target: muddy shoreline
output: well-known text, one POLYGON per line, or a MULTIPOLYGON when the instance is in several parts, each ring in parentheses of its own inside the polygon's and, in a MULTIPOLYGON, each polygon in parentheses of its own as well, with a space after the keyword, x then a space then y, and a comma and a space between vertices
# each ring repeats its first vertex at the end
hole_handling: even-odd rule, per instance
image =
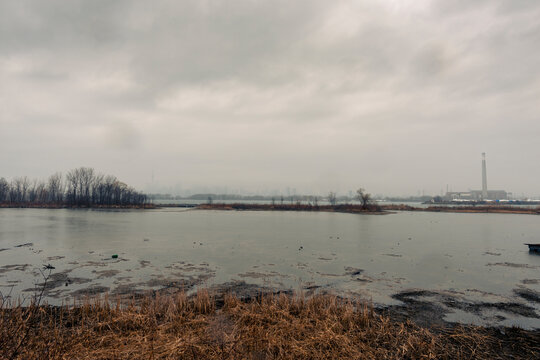
MULTIPOLYGON (((137 303, 140 299, 173 296, 183 293, 192 296, 201 290, 208 291, 214 300, 217 308, 222 307, 225 296, 232 295, 247 303, 262 296, 284 294, 288 296, 298 296, 308 298, 320 295, 336 296, 341 299, 367 304, 375 309, 378 314, 385 315, 395 321, 404 322, 410 321, 423 328, 451 328, 457 326, 471 326, 478 325, 487 329, 497 329, 504 332, 509 326, 489 324, 495 319, 500 322, 506 318, 513 318, 517 317, 534 321, 538 326, 524 330, 536 334, 540 334, 540 292, 525 288, 514 288, 515 299, 499 299, 491 294, 482 293, 475 299, 462 292, 445 290, 407 289, 392 294, 391 298, 397 301, 392 304, 375 303, 367 297, 337 292, 330 287, 314 284, 307 284, 298 289, 282 288, 250 283, 243 280, 235 280, 208 286, 207 281, 216 275, 211 270, 187 264, 186 271, 175 275, 137 282, 127 276, 128 282, 123 282, 113 287, 91 284, 70 292, 70 297, 77 303, 84 303, 96 297, 104 296, 114 302, 123 301, 133 301, 137 303), (456 311, 474 318, 482 319, 485 324, 465 321, 452 320, 451 316, 456 311), (191 267, 194 273, 189 274, 191 267)), ((36 283, 36 287, 26 289, 27 294, 38 294, 44 286, 44 299, 67 295, 61 292, 72 285, 92 283, 92 279, 86 278, 70 277, 69 270, 51 274, 46 282, 36 283)), ((92 270, 93 275, 100 277, 110 276, 110 270, 92 270)), ((350 268, 345 272, 352 276, 360 276, 363 270, 350 268)), ((247 277, 257 278, 253 274, 247 277)))
MULTIPOLYGON (((376 313, 387 317, 396 322, 411 322, 418 326, 435 331, 458 327, 479 327, 496 334, 503 334, 513 331, 518 331, 540 338, 540 327, 524 329, 515 326, 491 325, 477 325, 470 323, 449 320, 445 317, 457 309, 478 316, 488 312, 490 316, 520 316, 532 319, 540 319, 539 309, 528 304, 540 304, 540 293, 529 289, 514 289, 515 294, 527 303, 515 301, 473 301, 460 296, 462 294, 449 291, 439 291, 420 289, 408 289, 393 294, 392 298, 398 301, 398 304, 376 304, 365 298, 336 293, 330 288, 314 285, 307 285, 298 290, 272 287, 250 283, 240 280, 216 284, 208 287, 203 285, 210 275, 197 275, 180 280, 172 277, 153 281, 120 285, 113 289, 108 287, 92 285, 72 292, 73 304, 82 304, 91 302, 95 299, 108 299, 112 304, 130 302, 138 305, 142 299, 174 297, 180 294, 187 294, 188 298, 196 297, 198 292, 202 290, 208 292, 217 309, 223 308, 226 297, 231 295, 246 303, 251 302, 266 296, 277 296, 283 294, 290 297, 311 298, 315 296, 334 296, 342 300, 372 307, 376 313), (141 286, 154 288, 141 290, 141 286)), ((63 272, 52 274, 46 283, 38 283, 35 288, 26 290, 38 294, 45 286, 45 305, 47 296, 55 297, 55 289, 67 286, 66 282, 82 284, 90 282, 90 279, 70 278, 63 272)), ((16 301, 6 298, 0 298, 6 306, 16 301)), ((46 305, 54 308, 61 305, 46 305)))

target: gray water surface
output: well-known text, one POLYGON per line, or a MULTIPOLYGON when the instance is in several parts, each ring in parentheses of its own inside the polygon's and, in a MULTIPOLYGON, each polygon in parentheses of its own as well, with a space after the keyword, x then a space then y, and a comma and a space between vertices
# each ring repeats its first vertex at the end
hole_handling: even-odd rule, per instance
POLYGON ((446 320, 493 325, 518 325, 528 328, 540 328, 538 295, 540 290, 540 256, 529 253, 524 243, 540 241, 540 218, 532 215, 498 214, 468 214, 405 212, 386 215, 364 215, 318 212, 212 211, 173 209, 112 211, 54 209, 0 209, 0 291, 3 296, 29 298, 43 280, 43 265, 54 266, 47 290, 47 302, 52 303, 68 302, 83 295, 104 292, 124 294, 130 291, 171 287, 191 289, 234 281, 300 291, 329 291, 347 296, 355 295, 382 305, 402 304, 393 295, 404 291, 425 290, 430 292, 416 294, 445 304, 446 320), (477 304, 514 303, 529 309, 529 313, 511 312, 496 306, 485 309, 477 304), (118 260, 110 257, 118 253, 118 260))

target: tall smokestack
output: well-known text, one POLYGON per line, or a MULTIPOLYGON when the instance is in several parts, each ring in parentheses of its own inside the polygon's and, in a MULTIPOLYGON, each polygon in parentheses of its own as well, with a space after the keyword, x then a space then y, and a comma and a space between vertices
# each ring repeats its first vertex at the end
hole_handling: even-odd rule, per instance
POLYGON ((485 153, 482 153, 482 200, 486 200, 488 196, 487 191, 487 179, 486 164, 485 153))

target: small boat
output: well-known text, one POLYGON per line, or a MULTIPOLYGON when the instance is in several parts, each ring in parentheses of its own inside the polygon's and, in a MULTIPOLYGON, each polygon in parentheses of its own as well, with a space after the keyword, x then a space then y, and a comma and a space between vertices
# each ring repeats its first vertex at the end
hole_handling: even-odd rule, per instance
POLYGON ((524 245, 528 245, 529 249, 529 251, 540 252, 540 243, 534 244, 527 243, 524 245))

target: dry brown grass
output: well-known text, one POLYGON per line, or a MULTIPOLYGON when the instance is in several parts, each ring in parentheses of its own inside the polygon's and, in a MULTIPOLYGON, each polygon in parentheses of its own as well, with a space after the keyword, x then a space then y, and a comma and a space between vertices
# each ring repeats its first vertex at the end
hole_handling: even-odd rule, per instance
POLYGON ((320 295, 307 299, 285 295, 264 295, 246 302, 228 294, 218 301, 206 291, 200 291, 191 299, 182 293, 166 297, 146 298, 139 304, 129 303, 113 305, 106 297, 72 307, 22 306, 0 308, 0 357, 6 359, 259 359, 493 359, 519 358, 528 359, 539 358, 540 353, 538 332, 529 332, 507 328, 507 335, 496 336, 497 331, 482 328, 462 327, 432 331, 417 326, 410 322, 402 323, 375 314, 372 308, 362 303, 356 303, 328 295, 320 295))

